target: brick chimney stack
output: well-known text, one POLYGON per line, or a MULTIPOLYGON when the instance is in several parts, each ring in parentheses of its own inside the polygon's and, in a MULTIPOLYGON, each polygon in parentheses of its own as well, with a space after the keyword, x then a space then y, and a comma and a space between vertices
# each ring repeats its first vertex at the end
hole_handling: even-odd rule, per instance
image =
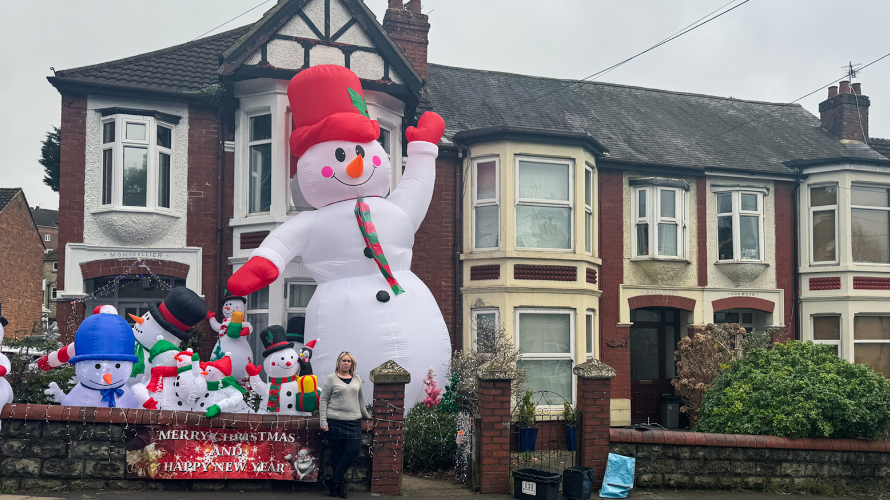
POLYGON ((421 13, 421 0, 409 0, 407 4, 403 5, 401 0, 389 0, 389 6, 384 16, 382 25, 384 29, 400 49, 407 59, 422 78, 427 80, 427 57, 428 35, 430 27, 427 15, 421 13))
POLYGON ((820 103, 819 108, 822 128, 835 138, 846 141, 868 142, 868 111, 870 104, 869 98, 861 94, 861 83, 855 83, 851 86, 850 81, 841 81, 839 88, 835 86, 829 86, 828 99, 820 103))

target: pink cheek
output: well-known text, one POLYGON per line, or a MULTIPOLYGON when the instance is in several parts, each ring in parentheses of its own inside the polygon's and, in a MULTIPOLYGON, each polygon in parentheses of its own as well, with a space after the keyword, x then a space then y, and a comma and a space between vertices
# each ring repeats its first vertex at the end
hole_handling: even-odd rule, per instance
POLYGON ((373 156, 372 161, 374 165, 374 166, 378 167, 381 165, 381 161, 380 157, 376 156, 373 156))
POLYGON ((332 177, 333 175, 333 170, 330 166, 326 166, 322 168, 321 173, 323 177, 328 178, 332 177))
POLYGON ((271 362, 271 365, 274 366, 277 364, 275 362, 271 362))

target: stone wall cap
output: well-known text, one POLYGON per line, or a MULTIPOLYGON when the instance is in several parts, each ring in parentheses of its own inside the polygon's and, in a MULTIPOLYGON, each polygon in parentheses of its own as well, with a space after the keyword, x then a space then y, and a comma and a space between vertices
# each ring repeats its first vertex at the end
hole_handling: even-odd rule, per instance
POLYGON ((612 379, 616 377, 617 373, 615 369, 596 359, 591 359, 574 367, 573 372, 576 376, 588 379, 612 379))
POLYGON ((512 380, 516 367, 512 362, 497 359, 493 359, 480 366, 477 372, 478 378, 482 380, 512 380))
POLYGON ((371 370, 369 377, 372 383, 379 384, 408 384, 411 380, 411 376, 409 372, 392 360, 388 360, 379 366, 371 370))

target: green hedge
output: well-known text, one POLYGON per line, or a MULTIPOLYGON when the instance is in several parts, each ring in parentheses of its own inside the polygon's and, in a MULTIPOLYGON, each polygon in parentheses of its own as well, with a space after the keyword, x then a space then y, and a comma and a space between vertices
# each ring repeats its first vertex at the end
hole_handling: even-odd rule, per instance
POLYGON ((793 341, 786 344, 776 344, 772 350, 756 349, 741 360, 734 361, 705 394, 695 431, 706 432, 770 435, 788 437, 881 438, 890 424, 890 383, 879 373, 864 365, 851 363, 838 357, 829 346, 793 341))
POLYGON ((442 404, 429 408, 422 402, 418 402, 408 413, 405 419, 404 452, 404 466, 407 471, 412 472, 435 471, 454 467, 456 450, 457 420, 457 413, 444 408, 442 404))

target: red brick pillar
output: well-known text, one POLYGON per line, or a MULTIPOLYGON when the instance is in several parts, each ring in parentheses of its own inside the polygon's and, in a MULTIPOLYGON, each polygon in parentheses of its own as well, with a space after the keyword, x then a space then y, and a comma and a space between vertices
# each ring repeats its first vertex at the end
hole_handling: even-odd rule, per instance
POLYGON ((580 430, 578 437, 580 465, 594 468, 598 486, 604 474, 610 445, 610 425, 611 381, 616 375, 616 371, 599 360, 593 359, 577 366, 572 370, 577 377, 577 407, 581 414, 580 430))
POLYGON ((506 371, 494 369, 487 363, 480 368, 477 375, 478 385, 478 410, 481 422, 480 428, 481 432, 479 455, 480 466, 480 493, 509 493, 509 476, 511 412, 511 379, 506 371))
POLYGON ((405 396, 405 387, 411 380, 410 373, 390 359, 370 372, 370 380, 374 384, 373 395, 374 442, 372 448, 371 484, 370 489, 372 494, 400 495, 403 459, 405 396))

